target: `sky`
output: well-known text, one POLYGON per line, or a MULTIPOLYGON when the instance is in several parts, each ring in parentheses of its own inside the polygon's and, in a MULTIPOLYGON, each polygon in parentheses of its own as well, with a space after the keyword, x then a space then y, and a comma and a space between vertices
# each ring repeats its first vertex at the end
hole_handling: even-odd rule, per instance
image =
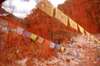
MULTIPOLYGON (((7 0, 4 2, 3 2, 2 6, 3 4, 2 8, 6 10, 8 12, 14 15, 19 18, 23 18, 22 19, 26 17, 28 16, 26 15, 29 15, 31 10, 34 8, 35 8, 36 4, 40 2, 42 0, 29 0, 28 2, 23 0, 7 0)), ((54 8, 58 6, 58 4, 61 4, 65 2, 67 0, 47 0, 51 2, 54 7, 54 8)))

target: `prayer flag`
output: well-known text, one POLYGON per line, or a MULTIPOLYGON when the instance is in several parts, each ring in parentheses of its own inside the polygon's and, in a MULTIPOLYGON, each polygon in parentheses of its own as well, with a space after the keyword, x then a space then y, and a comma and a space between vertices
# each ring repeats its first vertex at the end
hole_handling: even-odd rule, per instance
POLYGON ((54 48, 55 47, 55 43, 51 42, 50 44, 50 48, 54 48))
POLYGON ((97 62, 100 62, 100 59, 97 59, 97 62))
POLYGON ((77 23, 75 22, 70 18, 69 19, 70 26, 76 30, 79 29, 77 27, 77 23))
POLYGON ((84 29, 79 25, 78 25, 81 33, 84 35, 84 29))
POLYGON ((91 34, 91 39, 94 43, 94 38, 91 34))
POLYGON ((36 34, 31 33, 31 34, 30 38, 34 40, 36 40, 37 36, 36 34))
POLYGON ((56 47, 59 51, 60 49, 60 45, 56 44, 56 47))
POLYGON ((85 58, 85 55, 83 53, 83 58, 85 58))
POLYGON ((82 54, 80 53, 79 54, 79 55, 82 59, 82 54))
POLYGON ((50 45, 50 41, 49 41, 45 39, 44 41, 44 45, 50 45))
POLYGON ((28 37, 26 38, 30 38, 31 33, 25 30, 23 34, 23 36, 28 37))
POLYGON ((91 57, 89 55, 89 60, 91 60, 91 57))
POLYGON ((88 40, 90 40, 90 36, 89 32, 86 31, 86 33, 88 36, 88 40))
POLYGON ((76 51, 73 51, 73 53, 76 57, 77 54, 76 51))
POLYGON ((77 56, 79 56, 79 53, 77 51, 77 56))
POLYGON ((89 56, 86 56, 86 59, 89 60, 89 56))
POLYGON ((17 34, 22 35, 23 31, 24 31, 24 29, 18 26, 17 27, 17 34))
POLYGON ((68 16, 65 16, 65 21, 64 23, 67 27, 68 25, 68 16))
POLYGON ((47 14, 52 17, 53 16, 54 8, 54 7, 50 2, 46 1, 42 1, 38 3, 37 6, 39 9, 43 11, 47 14))
POLYGON ((67 26, 68 26, 68 16, 67 16, 61 11, 57 8, 56 7, 55 18, 56 18, 60 20, 61 22, 67 26))
POLYGON ((61 51, 63 52, 65 48, 62 46, 61 47, 61 51))
POLYGON ((59 19, 62 23, 63 21, 61 18, 65 17, 63 16, 61 11, 57 8, 56 7, 55 14, 55 18, 59 19), (62 16, 61 17, 61 15, 62 15, 62 16))
POLYGON ((62 11, 59 19, 63 24, 66 24, 66 16, 62 11))
POLYGON ((37 40, 39 43, 43 43, 44 39, 43 38, 39 36, 37 40))
POLYGON ((91 57, 92 62, 93 61, 93 57, 91 57))

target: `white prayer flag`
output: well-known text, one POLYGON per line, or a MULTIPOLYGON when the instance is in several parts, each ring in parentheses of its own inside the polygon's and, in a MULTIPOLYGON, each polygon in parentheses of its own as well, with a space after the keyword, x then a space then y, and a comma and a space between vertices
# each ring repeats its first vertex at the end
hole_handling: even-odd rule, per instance
POLYGON ((17 33, 21 35, 22 35, 22 34, 24 30, 24 29, 18 26, 17 27, 17 33))
POLYGON ((50 48, 54 48, 55 47, 55 43, 51 42, 50 44, 50 48))

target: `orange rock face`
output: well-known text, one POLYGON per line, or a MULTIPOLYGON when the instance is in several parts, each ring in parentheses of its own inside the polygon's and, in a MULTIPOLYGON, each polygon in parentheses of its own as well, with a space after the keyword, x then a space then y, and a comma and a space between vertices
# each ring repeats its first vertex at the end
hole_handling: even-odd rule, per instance
POLYGON ((100 29, 99 31, 100 26, 100 22, 99 17, 100 13, 98 12, 100 12, 100 8, 98 7, 100 7, 99 2, 99 0, 80 0, 82 1, 78 0, 73 1, 75 0, 68 0, 63 4, 59 5, 58 8, 63 12, 70 17, 76 22, 80 25, 86 30, 91 33, 100 33, 100 29))
MULTIPOLYGON (((33 9, 33 13, 29 15, 28 16, 28 17, 22 20, 23 19, 19 19, 11 14, 7 15, 6 17, 0 16, 0 18, 3 20, 7 20, 5 21, 10 22, 25 29, 26 30, 36 34, 39 36, 43 37, 43 38, 53 42, 57 44, 60 43, 60 44, 66 42, 65 47, 68 43, 72 43, 74 42, 70 40, 73 36, 74 34, 74 36, 78 34, 78 31, 76 31, 70 27, 68 23, 68 27, 67 27, 57 19, 53 16, 54 17, 51 17, 39 9, 37 8, 38 9, 33 9)), ((5 46, 4 44, 3 50, 0 50, 0 53, 2 53, 2 55, 0 55, 0 63, 4 63, 5 62, 10 64, 12 62, 16 60, 22 59, 28 56, 29 58, 30 59, 28 61, 34 60, 30 58, 38 58, 40 60, 41 57, 46 59, 50 57, 51 56, 58 56, 55 51, 57 50, 51 49, 49 48, 51 47, 38 43, 40 42, 29 40, 31 39, 26 38, 21 35, 16 34, 11 32, 12 33, 6 34, 1 34, 0 36, 4 42, 5 46), (2 58, 3 60, 2 62, 2 58)), ((99 1, 97 0, 68 0, 63 4, 59 5, 58 7, 61 11, 67 15, 80 25, 86 30, 91 33, 100 33, 100 25, 99 14, 100 16, 99 9, 99 1)), ((29 62, 25 63, 29 66, 32 65, 32 62, 28 63, 29 62)), ((68 59, 66 59, 66 62, 70 62, 70 60, 68 59)), ((79 47, 75 49, 82 48, 84 47, 78 46, 79 47)), ((4 13, 3 9, 0 13, 4 13)), ((90 62, 92 66, 93 63, 94 62, 90 62)), ((84 62, 83 63, 85 66, 84 62)), ((1 7, 0 9, 2 9, 1 7)), ((0 47, 1 49, 1 45, 0 47)), ((72 60, 74 60, 73 58, 72 60)), ((56 64, 57 66, 57 63, 56 64)))

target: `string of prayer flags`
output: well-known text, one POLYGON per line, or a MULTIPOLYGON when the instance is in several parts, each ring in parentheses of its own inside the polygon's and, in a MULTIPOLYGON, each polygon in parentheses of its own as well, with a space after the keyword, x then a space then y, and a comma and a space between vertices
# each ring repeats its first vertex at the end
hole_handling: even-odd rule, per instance
POLYGON ((17 27, 17 34, 22 35, 23 31, 24 31, 24 29, 18 26, 17 27))
POLYGON ((37 36, 36 34, 31 33, 30 37, 31 39, 36 40, 37 36))
POLYGON ((70 17, 69 20, 70 26, 76 30, 78 30, 77 25, 76 21, 75 23, 70 17))
POLYGON ((50 41, 49 41, 45 39, 44 41, 44 45, 50 45, 50 41))
POLYGON ((79 24, 78 26, 79 28, 81 33, 84 35, 84 30, 79 24))
POLYGON ((88 36, 88 40, 90 40, 90 36, 89 32, 86 31, 86 33, 88 36))
POLYGON ((60 45, 56 44, 56 47, 59 51, 60 49, 60 45))
POLYGON ((31 33, 25 30, 23 34, 23 36, 28 37, 26 38, 30 38, 31 33))
MULTIPOLYGON (((68 16, 67 16, 61 11, 57 8, 56 9, 55 14, 55 18, 59 19, 59 20, 67 26, 68 26, 68 16)), ((76 21, 75 23, 70 17, 69 20, 70 26, 76 30, 78 30, 77 25, 76 21)), ((84 36, 84 29, 79 25, 78 26, 80 31, 84 36)), ((86 30, 86 34, 88 35, 88 40, 90 40, 90 35, 86 30)), ((95 37, 91 36, 92 41, 94 42, 94 38, 95 37)), ((100 41, 96 40, 99 45, 100 41)))
POLYGON ((44 39, 43 38, 39 36, 37 40, 39 43, 43 43, 44 39))
POLYGON ((55 43, 51 42, 50 44, 50 48, 54 48, 55 47, 55 43))
MULTIPOLYGON (((82 54, 77 52, 73 50, 72 53, 73 51, 73 55, 78 56, 81 58, 86 58, 88 60, 92 60, 93 61, 95 59, 95 61, 99 62, 100 62, 100 59, 98 58, 99 59, 93 58, 93 57, 82 54), (99 61, 98 61, 98 60, 99 60, 99 61)), ((71 53, 71 49, 68 48, 66 48, 66 52, 67 50, 68 49, 69 49, 68 52, 71 53)))
POLYGON ((46 1, 42 1, 38 3, 37 6, 38 8, 47 14, 52 17, 53 16, 54 8, 54 7, 50 2, 46 1))
MULTIPOLYGON (((56 7, 55 18, 57 18, 58 19, 67 26, 68 24, 68 17, 61 11, 57 8, 56 7)), ((77 25, 76 21, 75 23, 71 18, 69 18, 70 26, 76 30, 78 30, 77 25)), ((78 26, 80 31, 84 36, 84 29, 79 25, 78 26)), ((86 30, 86 32, 88 36, 88 40, 90 40, 90 35, 86 30)), ((94 42, 94 38, 95 37, 91 36, 92 41, 94 42)), ((100 41, 96 41, 99 43, 100 43, 100 41)))
POLYGON ((56 7, 55 18, 56 18, 60 20, 61 22, 67 26, 68 26, 68 16, 67 16, 61 11, 57 8, 56 7))
MULTIPOLYGON (((86 58, 88 60, 92 60, 93 61, 94 60, 98 62, 100 62, 100 61, 99 57, 98 59, 96 58, 90 57, 92 56, 87 56, 85 55, 72 50, 72 49, 66 47, 66 48, 62 46, 61 46, 58 44, 56 44, 56 47, 57 49, 62 51, 63 52, 65 50, 75 55, 76 56, 78 56, 82 58, 86 58)), ((38 35, 36 35, 25 30, 25 32, 24 29, 22 29, 22 28, 17 26, 17 33, 20 34, 22 34, 23 33, 23 37, 24 36, 28 38, 30 37, 31 39, 36 40, 37 36, 38 35), (24 34, 23 32, 24 31, 24 34)), ((43 43, 44 40, 44 45, 49 45, 51 47, 49 48, 54 48, 55 47, 55 43, 51 42, 47 40, 45 40, 41 37, 39 35, 37 40, 39 43, 43 43)), ((100 43, 100 41, 92 36, 87 32, 86 31, 87 35, 90 35, 91 39, 96 41, 98 43, 100 43), (92 39, 92 38, 93 38, 94 39, 92 39)), ((2 31, 4 31, 9 28, 2 26, 4 27, 0 26, 2 27, 2 31)), ((3 48, 3 43, 1 41, 2 46, 3 48)), ((16 30, 16 29, 10 29, 12 30, 16 30)), ((13 54, 12 53, 12 55, 13 55, 13 54)), ((10 57, 9 56, 9 58, 10 58, 10 57)))
POLYGON ((62 46, 61 47, 61 51, 63 52, 65 48, 62 46))
POLYGON ((9 22, 8 23, 8 28, 12 29, 16 29, 17 27, 17 26, 9 22))
POLYGON ((90 40, 90 37, 93 42, 96 41, 99 45, 100 43, 100 41, 95 38, 91 35, 90 36, 89 32, 86 31, 86 33, 88 36, 88 40, 90 40))

